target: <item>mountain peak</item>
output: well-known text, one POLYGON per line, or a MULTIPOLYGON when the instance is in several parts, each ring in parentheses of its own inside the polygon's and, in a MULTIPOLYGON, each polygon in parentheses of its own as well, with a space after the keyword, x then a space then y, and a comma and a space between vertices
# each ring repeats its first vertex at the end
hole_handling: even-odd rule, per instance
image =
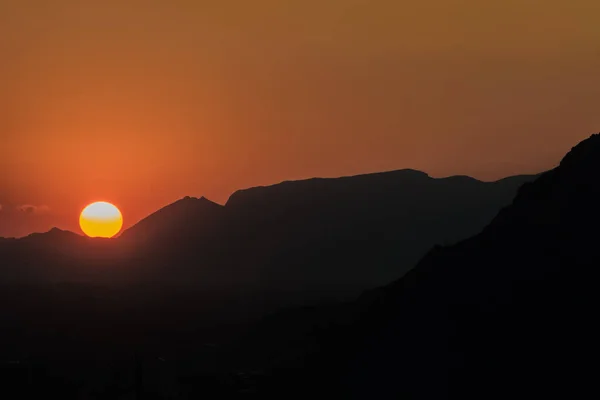
MULTIPOLYGON (((563 237, 568 234, 574 236, 580 235, 582 231, 595 229, 600 220, 600 166, 600 132, 582 141, 571 149, 556 168, 544 173, 534 181, 526 183, 521 187, 511 206, 502 210, 487 230, 501 229, 514 230, 517 224, 522 228, 526 226, 536 229, 536 233, 540 235, 552 232, 563 237)), ((581 243, 593 236, 586 236, 580 240, 581 243)))
POLYGON ((43 235, 56 237, 63 236, 80 236, 73 232, 65 230, 63 230, 57 227, 52 228, 46 232, 40 233, 34 233, 28 236, 36 236, 43 235))
POLYGON ((209 205, 213 205, 220 206, 220 205, 210 200, 203 196, 199 197, 186 196, 165 207, 169 207, 177 205, 185 204, 192 205, 202 205, 200 204, 209 205))
POLYGON ((391 171, 394 173, 408 175, 419 177, 426 178, 430 177, 429 174, 423 171, 418 170, 409 168, 404 168, 406 169, 395 170, 397 171, 391 171))
POLYGON ((589 172, 600 172, 600 133, 596 133, 581 142, 576 146, 572 148, 562 160, 560 164, 560 168, 569 170, 574 169, 581 170, 585 169, 589 172))
POLYGON ((206 221, 211 220, 221 213, 223 206, 211 201, 204 197, 197 198, 195 197, 187 196, 166 206, 145 218, 123 233, 122 237, 131 235, 146 236, 151 236, 156 235, 160 232, 166 233, 171 232, 186 232, 192 228, 189 225, 190 221, 206 221))
POLYGON ((60 229, 56 227, 54 227, 47 232, 39 233, 33 233, 23 238, 23 240, 35 242, 56 243, 54 244, 66 241, 68 242, 74 239, 78 239, 83 238, 82 236, 70 231, 60 229))

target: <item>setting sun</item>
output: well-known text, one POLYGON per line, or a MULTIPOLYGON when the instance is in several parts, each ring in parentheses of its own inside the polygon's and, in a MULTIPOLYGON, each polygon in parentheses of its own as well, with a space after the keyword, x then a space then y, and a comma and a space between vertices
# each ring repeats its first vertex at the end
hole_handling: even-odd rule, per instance
POLYGON ((119 233, 123 225, 123 221, 122 214, 116 206, 106 202, 97 202, 87 206, 81 213, 80 218, 80 226, 82 230, 87 236, 92 237, 110 238, 119 233))

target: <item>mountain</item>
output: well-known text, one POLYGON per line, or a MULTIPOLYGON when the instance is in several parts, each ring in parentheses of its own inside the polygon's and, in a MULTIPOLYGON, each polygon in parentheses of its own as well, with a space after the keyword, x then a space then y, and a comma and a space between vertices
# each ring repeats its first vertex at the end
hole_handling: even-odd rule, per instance
POLYGON ((88 238, 69 231, 54 228, 44 233, 34 233, 18 240, 13 238, 0 240, 0 258, 2 262, 0 266, 0 285, 18 283, 47 283, 69 281, 93 280, 102 275, 107 275, 105 265, 115 265, 124 260, 125 253, 117 246, 108 239, 88 238))
POLYGON ((520 176, 489 183, 466 177, 435 179, 422 172, 410 170, 331 179, 312 179, 238 191, 231 196, 224 207, 203 199, 188 198, 175 203, 152 215, 124 233, 120 240, 145 243, 141 256, 155 264, 169 264, 172 271, 180 267, 204 281, 238 281, 241 285, 270 286, 299 289, 318 286, 333 286, 358 288, 375 287, 400 277, 435 243, 451 243, 475 233, 486 225, 503 205, 509 204, 521 184, 531 180, 533 176, 520 176))
MULTIPOLYGON (((63 240, 68 243, 60 259, 44 253, 55 249, 57 231, 35 236, 35 240, 48 244, 46 248, 35 247, 28 261, 24 266, 20 255, 10 257, 13 268, 29 268, 43 262, 46 277, 53 269, 60 270, 60 278, 70 280, 64 271, 77 270, 77 279, 86 276, 84 262, 111 262, 104 270, 111 279, 121 279, 212 288, 225 287, 256 291, 273 290, 284 292, 351 293, 385 284, 402 276, 435 243, 453 243, 479 231, 491 220, 500 208, 510 203, 520 185, 531 180, 534 176, 516 176, 493 182, 483 182, 463 176, 436 179, 414 169, 331 179, 311 179, 237 191, 223 207, 204 198, 186 197, 156 212, 121 234, 118 238, 95 246, 102 249, 101 255, 82 259, 94 241, 74 235, 63 240), (66 262, 77 263, 77 267, 64 268, 66 262)), ((30 247, 31 237, 16 242, 22 247, 30 247)), ((0 245, 0 257, 4 249, 12 245, 0 245)), ((31 279, 37 278, 35 274, 25 274, 31 279)))
MULTIPOLYGON (((552 396, 575 398, 592 397, 598 392, 594 366, 598 358, 598 330, 595 316, 600 302, 598 291, 600 256, 597 247, 600 240, 600 133, 580 143, 567 154, 558 167, 523 185, 511 205, 503 209, 481 233, 451 246, 436 246, 403 278, 379 289, 367 292, 354 303, 330 311, 320 334, 322 340, 314 350, 314 334, 303 341, 312 343, 314 354, 302 362, 303 368, 287 385, 299 384, 310 392, 318 383, 322 394, 334 393, 341 398, 404 398, 408 399, 453 398, 540 398, 552 396)), ((276 328, 267 325, 257 336, 265 342, 276 328)), ((302 317, 312 324, 325 318, 313 310, 311 320, 306 312, 302 317)))
POLYGON ((120 238, 134 240, 143 245, 147 242, 166 237, 170 238, 172 242, 188 238, 191 238, 196 240, 201 239, 212 231, 218 228, 216 224, 220 219, 224 207, 213 202, 203 197, 201 198, 186 197, 163 208, 149 216, 121 234, 120 238))

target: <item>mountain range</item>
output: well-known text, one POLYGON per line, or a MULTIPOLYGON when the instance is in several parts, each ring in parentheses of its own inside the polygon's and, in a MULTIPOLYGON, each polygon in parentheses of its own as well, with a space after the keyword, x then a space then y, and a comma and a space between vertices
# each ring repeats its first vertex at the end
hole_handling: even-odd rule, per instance
POLYGON ((66 398, 68 389, 86 387, 94 398, 119 398, 130 394, 153 393, 154 398, 304 398, 316 395, 350 399, 489 399, 554 397, 571 398, 595 397, 598 330, 595 318, 600 301, 597 290, 600 234, 600 137, 597 133, 573 148, 557 167, 538 176, 515 177, 488 184, 465 177, 435 179, 411 170, 336 179, 317 179, 239 191, 222 207, 205 199, 185 198, 157 212, 113 240, 92 240, 59 230, 0 242, 3 275, 0 302, 0 382, 5 387, 21 388, 28 378, 30 393, 54 393, 66 398), (310 292, 333 293, 345 287, 352 294, 342 300, 313 302, 310 292), (249 303, 271 303, 248 320, 249 303), (15 367, 2 362, 9 356, 36 370, 15 367), (117 287, 125 276, 139 286, 117 287), (303 295, 292 301, 283 295, 295 290, 303 295), (141 276, 154 285, 140 287, 141 276), (228 301, 221 294, 236 293, 228 301))
POLYGON ((195 287, 232 287, 254 290, 269 288, 285 291, 335 290, 356 292, 386 284, 402 276, 434 245, 453 243, 480 231, 504 205, 508 205, 522 184, 532 180, 535 176, 515 176, 495 182, 483 182, 464 176, 435 179, 413 169, 332 179, 312 179, 238 191, 222 206, 204 198, 186 197, 152 214, 112 240, 89 239, 56 228, 44 234, 34 234, 21 239, 0 240, 0 256, 4 261, 0 276, 4 281, 53 282, 132 283, 148 282, 195 287))

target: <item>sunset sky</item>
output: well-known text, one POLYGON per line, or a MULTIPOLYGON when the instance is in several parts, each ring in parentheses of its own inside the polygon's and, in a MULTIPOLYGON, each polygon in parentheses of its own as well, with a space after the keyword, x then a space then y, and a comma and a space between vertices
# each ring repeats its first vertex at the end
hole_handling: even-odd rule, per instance
POLYGON ((553 167, 574 144, 600 129, 600 1, 596 0, 217 0, 0 0, 0 236, 20 236, 56 226, 78 232, 79 213, 88 203, 106 199, 122 209, 126 227, 159 208, 186 195, 203 196, 223 204, 236 189, 316 176, 331 177, 411 167, 437 177, 464 173, 487 181, 514 174, 539 172, 553 167))

